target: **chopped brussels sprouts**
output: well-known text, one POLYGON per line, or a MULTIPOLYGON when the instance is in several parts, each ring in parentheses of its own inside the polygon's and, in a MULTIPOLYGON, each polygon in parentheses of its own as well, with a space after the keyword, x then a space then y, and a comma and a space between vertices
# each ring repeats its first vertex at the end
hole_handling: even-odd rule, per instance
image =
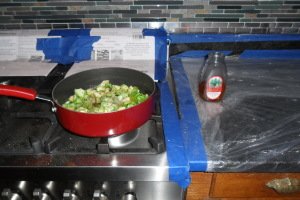
POLYGON ((103 80, 99 85, 94 88, 90 88, 86 90, 80 88, 74 90, 74 95, 70 96, 68 100, 63 104, 63 108, 64 107, 71 110, 88 113, 104 113, 117 111, 125 109, 134 106, 143 102, 148 98, 148 94, 144 94, 140 91, 138 87, 134 86, 129 86, 124 84, 120 85, 115 85, 111 84, 109 80, 103 80))

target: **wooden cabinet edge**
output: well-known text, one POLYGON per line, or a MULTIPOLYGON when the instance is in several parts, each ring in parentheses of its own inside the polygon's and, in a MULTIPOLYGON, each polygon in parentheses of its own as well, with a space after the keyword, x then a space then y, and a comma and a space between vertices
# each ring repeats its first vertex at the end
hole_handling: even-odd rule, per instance
MULTIPOLYGON (((234 184, 238 184, 238 180, 242 178, 249 177, 254 180, 260 180, 260 176, 264 180, 270 180, 274 178, 280 178, 288 176, 291 177, 300 178, 300 173, 216 173, 196 172, 192 172, 191 175, 192 182, 187 191, 187 196, 186 200, 235 200, 240 199, 247 200, 277 200, 281 199, 286 200, 300 200, 300 192, 298 198, 298 194, 284 195, 281 196, 276 194, 277 193, 260 182, 260 186, 264 186, 263 191, 267 191, 267 195, 262 195, 262 191, 258 191, 258 193, 253 192, 253 194, 247 194, 240 197, 235 194, 230 194, 230 191, 222 196, 222 192, 218 194, 216 192, 220 180, 219 178, 222 177, 224 182, 225 179, 229 177, 234 184), (268 194, 273 194, 269 196, 268 194)), ((268 181, 262 182, 264 183, 268 181)))

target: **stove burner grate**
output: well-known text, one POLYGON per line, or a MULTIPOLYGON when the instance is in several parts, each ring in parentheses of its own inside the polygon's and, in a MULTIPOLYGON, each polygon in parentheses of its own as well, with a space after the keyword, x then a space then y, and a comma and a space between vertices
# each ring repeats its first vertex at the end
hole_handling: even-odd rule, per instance
POLYGON ((3 120, 3 115, 1 115, 0 144, 0 154, 70 154, 74 153, 79 154, 98 154, 121 153, 160 153, 165 150, 164 141, 162 130, 162 123, 160 117, 153 115, 152 119, 148 120, 145 124, 133 131, 117 136, 105 138, 91 138, 78 136, 67 131, 58 124, 55 114, 50 112, 46 113, 42 112, 18 112, 16 113, 8 113, 9 117, 5 120, 3 120), (18 123, 18 128, 14 125, 18 123))

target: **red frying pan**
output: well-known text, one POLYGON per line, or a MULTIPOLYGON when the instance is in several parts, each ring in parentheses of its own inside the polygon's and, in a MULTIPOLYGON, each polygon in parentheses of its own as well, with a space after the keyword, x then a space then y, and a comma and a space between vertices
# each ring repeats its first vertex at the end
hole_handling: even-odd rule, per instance
POLYGON ((52 99, 45 99, 39 96, 35 90, 16 86, 0 85, 0 95, 11 96, 31 100, 40 99, 53 102, 54 107, 58 120, 64 128, 78 135, 90 137, 105 137, 119 135, 135 129, 143 124, 151 117, 154 107, 154 98, 156 90, 155 83, 151 77, 139 71, 126 68, 100 68, 85 71, 72 75, 62 80, 56 84, 52 92, 52 99), (79 88, 87 89, 96 86, 104 80, 108 80, 113 84, 121 85, 122 84, 137 86, 141 92, 145 93, 149 96, 147 100, 139 104, 124 110, 107 113, 84 113, 71 110, 62 107, 62 104, 74 93, 74 89, 79 88))

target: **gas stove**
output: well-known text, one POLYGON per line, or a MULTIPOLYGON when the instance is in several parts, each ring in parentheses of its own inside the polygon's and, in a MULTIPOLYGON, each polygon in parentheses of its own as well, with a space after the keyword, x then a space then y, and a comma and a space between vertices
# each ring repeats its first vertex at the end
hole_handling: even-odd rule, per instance
MULTIPOLYGON (((1 97, 0 98, 0 166, 1 173, 0 184, 1 199, 108 199, 112 200, 127 199, 141 199, 145 200, 160 199, 184 199, 185 191, 175 183, 169 181, 169 169, 164 134, 164 127, 159 100, 156 101, 155 109, 151 118, 144 124, 133 131, 112 137, 104 138, 89 138, 76 135, 66 130, 60 125, 51 109, 51 105, 37 100, 33 102, 9 97, 1 97)), ((51 96, 52 89, 57 82, 63 78, 71 66, 58 65, 47 77, 0 77, 1 84, 17 85, 35 88, 42 95, 51 96)))

